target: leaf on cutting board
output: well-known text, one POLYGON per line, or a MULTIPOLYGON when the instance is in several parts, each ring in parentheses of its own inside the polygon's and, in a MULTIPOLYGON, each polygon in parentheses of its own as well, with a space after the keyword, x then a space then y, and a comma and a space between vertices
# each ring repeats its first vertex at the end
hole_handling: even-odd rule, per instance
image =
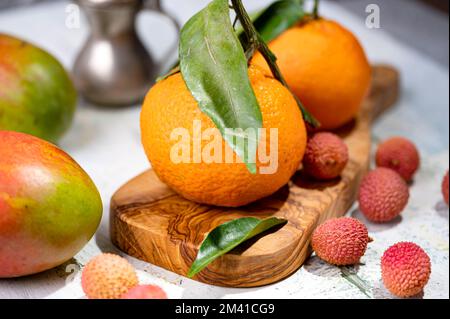
POLYGON ((259 130, 262 126, 262 114, 248 76, 247 60, 240 42, 234 31, 230 17, 228 0, 213 0, 207 7, 191 18, 183 28, 180 37, 180 64, 181 72, 188 88, 198 103, 200 108, 214 123, 221 133, 224 139, 247 166, 248 170, 252 173, 256 173, 256 154, 259 138, 259 130))
POLYGON ((223 224, 217 227, 207 235, 200 248, 196 259, 189 270, 188 277, 191 278, 200 272, 212 262, 221 256, 227 253, 246 241, 276 226, 286 224, 287 220, 274 217, 262 220, 254 217, 247 217, 234 220, 223 224))

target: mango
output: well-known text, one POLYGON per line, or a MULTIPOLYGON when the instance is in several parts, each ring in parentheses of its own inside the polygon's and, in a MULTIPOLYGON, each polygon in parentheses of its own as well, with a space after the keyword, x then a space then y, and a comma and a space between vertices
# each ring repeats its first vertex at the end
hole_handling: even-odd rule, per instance
POLYGON ((52 144, 30 135, 9 131, 0 131, 0 278, 18 277, 38 273, 58 266, 69 260, 81 250, 96 232, 102 217, 102 203, 98 190, 88 175, 69 155, 52 144))
POLYGON ((59 62, 47 52, 24 41, 4 34, 0 34, 0 130, 11 130, 30 134, 55 143, 66 131, 70 126, 75 112, 77 96, 74 86, 68 74, 59 62))

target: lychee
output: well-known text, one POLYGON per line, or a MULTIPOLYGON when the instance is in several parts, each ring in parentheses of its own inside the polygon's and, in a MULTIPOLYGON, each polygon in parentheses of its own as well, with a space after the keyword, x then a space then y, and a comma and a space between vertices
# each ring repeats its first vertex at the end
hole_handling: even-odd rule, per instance
POLYGON ((376 163, 378 167, 384 167, 389 168, 397 172, 405 181, 410 182, 420 165, 420 155, 415 145, 410 140, 400 137, 395 137, 387 140, 378 146, 378 149, 376 155, 376 163))
POLYGON ((409 200, 409 188, 405 181, 393 170, 386 168, 377 168, 368 174, 362 181, 359 192, 359 204, 361 212, 371 221, 380 223, 384 222, 388 222, 399 216, 406 206, 409 200))
POLYGON ((445 203, 446 202, 448 206, 449 204, 449 172, 447 172, 442 183, 442 192, 444 199, 445 203))
POLYGON ((331 219, 320 226, 314 231, 311 244, 313 249, 321 259, 331 264, 340 266, 357 264, 365 253, 369 242, 371 241, 366 226, 357 219, 344 217, 343 218, 331 219))
POLYGON ((138 279, 135 271, 132 265, 125 259, 117 255, 111 254, 102 254, 93 258, 84 268, 82 274, 82 287, 86 295, 90 299, 118 299, 132 288, 138 285, 138 279))
POLYGON ((160 287, 153 285, 142 285, 131 288, 126 294, 123 295, 121 299, 168 299, 166 293, 160 287))
POLYGON ((319 180, 328 180, 336 178, 341 175, 349 160, 349 153, 348 148, 341 138, 334 134, 325 132, 321 132, 314 135, 308 142, 303 162, 305 174, 319 180))
POLYGON ((430 259, 426 252, 420 247, 414 243, 402 242, 390 247, 384 254, 381 261, 382 277, 384 284, 391 293, 399 297, 410 297, 419 294, 423 289, 429 280, 431 272, 431 264, 430 259))

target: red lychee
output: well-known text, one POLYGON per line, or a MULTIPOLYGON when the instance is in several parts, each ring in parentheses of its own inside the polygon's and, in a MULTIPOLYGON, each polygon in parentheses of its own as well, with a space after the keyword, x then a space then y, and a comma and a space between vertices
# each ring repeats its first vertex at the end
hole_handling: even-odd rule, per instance
POLYGON ((142 285, 131 288, 126 294, 123 295, 121 299, 168 299, 166 293, 160 287, 153 285, 142 285))
POLYGON ((400 137, 396 137, 389 139, 379 145, 376 154, 376 162, 378 167, 384 167, 389 168, 397 172, 405 181, 410 182, 413 178, 414 175, 419 168, 420 164, 420 157, 419 152, 415 145, 410 140, 400 137))
POLYGON ((82 287, 86 295, 90 299, 118 299, 132 288, 138 285, 138 279, 135 271, 131 264, 125 259, 117 255, 111 254, 101 254, 90 261, 84 268, 82 274, 82 287))
POLYGON ((348 148, 341 138, 336 135, 331 133, 324 132, 315 134, 308 142, 303 161, 304 169, 305 173, 314 178, 320 180, 328 180, 336 178, 341 175, 347 164, 349 159, 349 155, 348 148))
POLYGON ((390 247, 384 254, 381 261, 382 273, 382 278, 385 286, 391 293, 399 297, 411 297, 420 293, 429 281, 431 270, 431 265, 430 258, 423 249, 414 243, 402 242, 390 247))
POLYGON ((368 174, 362 181, 359 192, 359 204, 361 212, 371 221, 381 223, 391 221, 401 214, 401 213, 405 208, 409 200, 409 188, 405 181, 393 170, 386 168, 377 168, 368 174))
POLYGON ((367 227, 357 219, 344 217, 342 218, 332 219, 319 226, 313 233, 311 244, 313 249, 321 259, 331 264, 340 266, 347 265, 353 265, 359 263, 361 257, 365 254, 368 244, 371 240, 369 237, 367 227))
POLYGON ((442 192, 444 200, 447 204, 448 206, 449 204, 449 173, 447 170, 447 173, 444 178, 442 184, 442 192))

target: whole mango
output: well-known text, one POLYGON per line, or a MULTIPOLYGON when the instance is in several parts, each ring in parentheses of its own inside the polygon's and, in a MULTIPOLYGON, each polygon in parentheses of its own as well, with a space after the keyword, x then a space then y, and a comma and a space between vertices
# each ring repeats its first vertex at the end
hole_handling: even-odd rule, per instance
POLYGON ((68 74, 59 62, 47 52, 19 39, 0 33, 0 130, 11 130, 30 134, 55 143, 71 125, 76 105, 77 95, 73 84, 68 74))
POLYGON ((54 145, 33 136, 21 133, 8 131, 0 131, 0 278, 17 277, 36 273, 53 268, 67 261, 80 251, 96 232, 102 216, 102 203, 98 190, 90 178, 72 158, 54 145))

